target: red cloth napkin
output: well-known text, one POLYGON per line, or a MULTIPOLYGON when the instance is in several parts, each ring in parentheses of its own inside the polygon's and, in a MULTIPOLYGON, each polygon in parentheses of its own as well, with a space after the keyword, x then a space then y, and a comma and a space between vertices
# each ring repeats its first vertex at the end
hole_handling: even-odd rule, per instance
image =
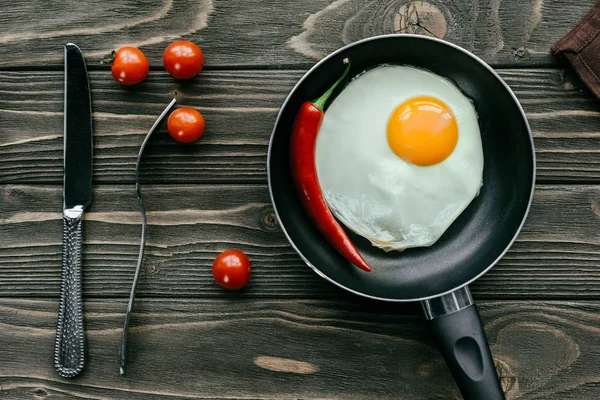
POLYGON ((586 16, 568 33, 561 39, 552 46, 552 53, 556 55, 562 55, 567 59, 582 80, 594 94, 600 100, 600 1, 598 1, 586 16))

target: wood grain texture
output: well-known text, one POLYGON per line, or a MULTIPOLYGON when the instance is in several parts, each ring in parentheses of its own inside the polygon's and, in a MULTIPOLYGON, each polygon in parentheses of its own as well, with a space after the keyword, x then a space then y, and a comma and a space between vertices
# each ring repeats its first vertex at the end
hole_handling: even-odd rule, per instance
POLYGON ((468 49, 496 67, 522 103, 534 133, 538 166, 538 184, 530 217, 516 243, 498 265, 472 286, 508 399, 578 400, 597 399, 600 393, 600 346, 600 163, 598 159, 600 105, 571 73, 561 70, 548 49, 589 11, 595 1, 535 0, 316 0, 271 2, 259 0, 108 0, 91 2, 16 0, 0 5, 0 369, 0 399, 88 398, 101 399, 456 399, 460 397, 424 323, 418 304, 394 305, 361 300, 324 281, 303 264, 278 227, 265 184, 267 143, 280 105, 305 70, 323 56, 345 44, 378 34, 401 32, 438 36, 468 49), (88 364, 82 378, 69 381, 58 378, 52 364, 61 264, 63 116, 63 45, 68 41, 80 44, 90 67, 94 115, 94 200, 84 222, 84 287, 88 364), (118 376, 119 340, 139 247, 140 221, 133 182, 136 155, 146 131, 174 95, 182 106, 197 107, 207 120, 206 136, 197 144, 182 146, 170 140, 163 126, 151 141, 141 172, 149 219, 148 244, 130 335, 127 376, 118 376), (148 80, 134 90, 118 86, 100 61, 103 55, 123 45, 137 45, 148 55, 153 69, 148 80), (191 82, 174 82, 162 69, 161 53, 169 42, 179 38, 192 39, 204 49, 207 68, 191 82), (240 248, 250 256, 253 266, 251 285, 239 293, 226 292, 213 282, 210 266, 217 253, 228 248, 240 248))
MULTIPOLYGON (((58 378, 52 367, 52 346, 57 305, 55 301, 0 299, 0 344, 3 358, 0 364, 0 398, 37 398, 154 399, 170 398, 271 399, 460 399, 449 374, 416 307, 395 307, 369 302, 225 299, 204 300, 144 300, 137 303, 131 331, 127 375, 118 376, 118 346, 126 304, 124 300, 97 300, 84 303, 88 344, 88 364, 82 376, 74 382, 58 378)), ((597 344, 600 322, 600 307, 596 302, 482 302, 479 307, 492 350, 508 399, 583 400, 596 399, 600 389, 597 362, 600 353, 597 344)))
POLYGON ((400 32, 417 33, 437 36, 462 46, 496 65, 535 65, 556 63, 550 55, 550 46, 570 30, 594 4, 594 0, 583 0, 569 3, 559 0, 460 0, 451 2, 440 0, 417 1, 411 0, 331 0, 279 1, 275 7, 272 2, 255 0, 110 0, 99 2, 46 2, 17 0, 0 7, 0 67, 36 66, 40 67, 57 66, 62 63, 62 46, 67 42, 77 42, 94 64, 113 49, 125 45, 139 46, 148 56, 152 65, 162 67, 161 56, 167 43, 178 38, 190 39, 200 44, 206 53, 206 64, 213 67, 250 65, 309 64, 345 44, 370 36, 400 32))
MULTIPOLYGON (((209 182, 266 183, 266 157, 269 138, 280 106, 301 75, 301 71, 277 71, 252 70, 248 71, 207 71, 190 83, 177 83, 164 73, 152 73, 149 79, 138 88, 129 90, 119 86, 106 71, 91 73, 94 118, 94 183, 130 183, 134 181, 136 156, 144 136, 156 118, 174 95, 181 105, 196 107, 204 114, 207 122, 205 136, 196 144, 181 146, 169 137, 164 126, 154 136, 149 145, 142 170, 143 181, 157 183, 205 183, 209 182)), ((600 105, 572 75, 556 69, 538 69, 528 70, 506 69, 499 72, 516 93, 525 109, 534 133, 538 162, 538 180, 555 182, 592 182, 600 180, 597 144, 600 136, 600 105)), ((0 78, 0 183, 31 183, 62 184, 63 122, 63 77, 61 72, 3 72, 0 78)))
MULTIPOLYGON (((225 249, 238 248, 247 253, 252 261, 253 273, 251 284, 240 294, 228 294, 247 298, 266 297, 330 298, 340 296, 342 292, 307 268, 288 243, 277 225, 266 185, 208 185, 158 186, 147 185, 143 187, 149 223, 145 263, 138 290, 140 297, 209 297, 223 293, 212 277, 211 268, 214 258, 225 249)), ((471 287, 476 298, 523 298, 548 299, 565 298, 600 299, 600 186, 539 185, 537 189, 531 214, 518 240, 499 264, 471 287)), ((0 190, 0 297, 45 297, 58 295, 61 258, 61 188, 56 186, 42 187, 4 185, 0 190)), ((140 224, 134 186, 96 186, 92 205, 84 223, 84 297, 128 297, 139 248, 140 224)))

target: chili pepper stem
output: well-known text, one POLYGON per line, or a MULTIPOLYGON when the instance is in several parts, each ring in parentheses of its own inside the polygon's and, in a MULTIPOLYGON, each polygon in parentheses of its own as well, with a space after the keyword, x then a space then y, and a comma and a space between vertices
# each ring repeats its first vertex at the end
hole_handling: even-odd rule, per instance
POLYGON ((343 63, 347 65, 345 70, 341 77, 322 95, 317 99, 311 102, 314 105, 322 111, 324 111, 324 106, 328 99, 336 88, 344 79, 347 75, 350 69, 351 64, 348 58, 344 58, 343 63))

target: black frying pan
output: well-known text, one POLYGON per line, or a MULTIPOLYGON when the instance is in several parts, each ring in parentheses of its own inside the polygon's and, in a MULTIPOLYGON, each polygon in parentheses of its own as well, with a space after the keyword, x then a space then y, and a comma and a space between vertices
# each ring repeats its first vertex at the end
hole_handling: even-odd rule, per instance
POLYGON ((420 301, 460 390, 466 399, 504 399, 481 323, 467 286, 497 263, 516 238, 526 218, 533 195, 535 176, 535 156, 532 136, 523 111, 513 93, 497 74, 480 59, 458 46, 439 40, 417 35, 386 35, 367 39, 349 45, 333 53, 318 63, 299 81, 282 106, 270 141, 268 163, 269 186, 272 200, 282 228, 294 248, 312 269, 327 280, 353 293, 375 299, 398 302, 420 301), (478 196, 433 246, 386 253, 370 245, 367 240, 349 233, 353 241, 374 271, 367 273, 351 265, 334 250, 310 222, 298 200, 289 169, 289 140, 295 116, 303 102, 318 97, 340 76, 344 67, 342 60, 347 57, 353 62, 350 77, 381 63, 406 64, 423 68, 450 79, 473 101, 479 118, 484 154, 483 188, 478 196))

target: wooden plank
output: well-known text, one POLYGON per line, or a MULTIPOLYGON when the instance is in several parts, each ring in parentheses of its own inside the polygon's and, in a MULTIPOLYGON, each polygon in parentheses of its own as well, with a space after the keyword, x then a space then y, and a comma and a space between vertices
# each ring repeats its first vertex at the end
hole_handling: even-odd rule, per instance
MULTIPOLYGON (((137 89, 124 89, 114 82, 108 72, 95 72, 90 75, 93 97, 95 141, 94 180, 98 183, 133 183, 137 152, 145 134, 172 96, 178 96, 180 105, 196 107, 204 113, 207 123, 206 134, 198 144, 182 146, 170 139, 164 126, 151 141, 142 170, 143 181, 158 183, 200 183, 205 182, 266 183, 266 157, 268 142, 279 108, 295 83, 302 75, 301 71, 252 71, 207 71, 191 84, 176 83, 164 73, 153 73, 147 82, 137 89)), ((573 76, 556 69, 523 70, 507 69, 499 72, 515 91, 526 111, 534 132, 538 161, 538 180, 556 182, 591 182, 600 180, 597 142, 600 135, 600 105, 573 76)), ((0 72, 0 183, 25 183, 62 184, 63 123, 62 72, 0 72)))
MULTIPOLYGON (((276 223, 267 188, 262 185, 217 185, 159 186, 144 185, 144 190, 149 223, 146 257, 138 293, 141 297, 209 297, 225 295, 212 279, 211 265, 218 253, 228 248, 238 248, 248 253, 253 265, 253 280, 240 297, 327 298, 341 296, 340 292, 306 267, 288 243, 276 223)), ((600 186, 539 185, 530 216, 519 239, 500 263, 471 288, 476 298, 524 298, 547 299, 566 298, 599 299, 600 292, 600 186)), ((61 187, 18 186, 6 185, 0 189, 0 297, 45 297, 58 295, 61 258, 61 187)), ((97 186, 94 193, 94 202, 86 216, 84 236, 84 296, 89 297, 128 297, 139 248, 140 224, 134 186, 97 186)))
POLYGON ((79 43, 92 65, 97 65, 102 56, 123 45, 138 45, 148 56, 153 66, 162 66, 162 52, 168 43, 181 37, 200 43, 206 54, 206 63, 210 66, 309 64, 347 43, 371 36, 398 32, 434 35, 463 46, 494 65, 538 65, 556 62, 549 54, 550 46, 570 30, 594 4, 594 0, 572 2, 554 0, 501 1, 497 0, 425 1, 402 0, 382 3, 370 0, 282 0, 274 7, 269 1, 227 0, 110 0, 91 3, 73 1, 34 3, 24 0, 16 0, 3 10, 0 17, 0 67, 31 66, 56 66, 62 63, 62 46, 67 42, 79 43))
MULTIPOLYGON (((459 395, 416 307, 394 307, 371 302, 223 299, 206 300, 144 300, 137 303, 130 338, 127 375, 120 377, 118 370, 119 342, 126 305, 124 300, 96 300, 84 304, 88 344, 88 363, 82 376, 75 381, 60 379, 53 370, 52 354, 57 305, 55 301, 0 299, 0 344, 4 352, 0 370, 0 396, 8 398, 44 397, 114 399, 161 399, 166 398, 243 399, 457 399, 459 395)), ((584 400, 597 398, 600 389, 597 362, 600 355, 597 343, 600 309, 597 302, 481 302, 479 308, 508 399, 584 400)))

